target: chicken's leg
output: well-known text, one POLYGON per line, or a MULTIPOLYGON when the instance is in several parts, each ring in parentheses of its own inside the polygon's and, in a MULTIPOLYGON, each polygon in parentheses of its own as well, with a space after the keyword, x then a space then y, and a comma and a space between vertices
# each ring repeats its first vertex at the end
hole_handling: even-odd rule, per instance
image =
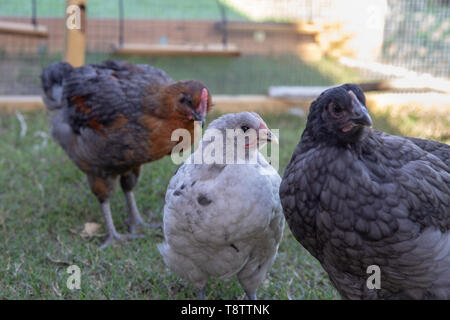
POLYGON ((137 232, 138 227, 145 227, 150 228, 151 224, 146 223, 142 218, 137 207, 133 192, 131 191, 124 191, 128 209, 128 217, 129 231, 133 234, 137 232))
POLYGON ((101 209, 103 213, 105 220, 106 226, 108 233, 107 239, 105 241, 100 247, 100 249, 104 249, 115 241, 121 241, 131 239, 142 238, 144 235, 128 234, 121 234, 117 232, 112 218, 109 201, 107 198, 106 200, 101 203, 101 209))
POLYGON ((248 263, 246 267, 245 267, 239 272, 237 276, 239 281, 245 292, 248 299, 251 300, 256 300, 257 298, 256 293, 258 288, 262 282, 266 273, 267 267, 268 269, 267 263, 264 265, 258 267, 259 272, 255 273, 254 269, 252 264, 248 263))
POLYGON ((121 186, 125 196, 128 210, 128 219, 129 229, 132 234, 136 233, 138 227, 143 227, 152 228, 159 227, 162 223, 157 223, 149 224, 144 221, 141 216, 137 207, 134 195, 132 191, 136 184, 140 173, 140 167, 135 167, 130 173, 126 175, 122 175, 120 179, 121 186))
POLYGON ((251 300, 257 300, 256 293, 256 292, 254 293, 246 293, 248 299, 251 300))
POLYGON ((104 249, 115 241, 121 241, 129 239, 133 239, 143 237, 138 235, 130 234, 119 234, 116 230, 112 217, 110 208, 109 197, 113 192, 116 179, 115 177, 106 176, 104 177, 100 177, 92 175, 88 175, 88 180, 92 191, 95 195, 100 203, 102 213, 105 219, 106 228, 108 233, 106 241, 100 246, 100 249, 104 249))
POLYGON ((203 287, 197 291, 197 299, 200 300, 204 300, 205 298, 205 292, 206 286, 203 287))

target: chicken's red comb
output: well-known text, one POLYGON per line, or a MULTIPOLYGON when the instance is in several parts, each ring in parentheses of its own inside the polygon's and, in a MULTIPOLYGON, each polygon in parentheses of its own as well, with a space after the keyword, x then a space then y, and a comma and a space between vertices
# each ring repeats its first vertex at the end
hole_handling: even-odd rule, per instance
POLYGON ((207 102, 208 96, 208 92, 206 88, 203 88, 202 91, 201 99, 203 102, 207 102))
POLYGON ((201 100, 199 106, 200 111, 203 116, 206 116, 208 103, 208 92, 206 88, 204 88, 202 89, 201 100))
POLYGON ((259 129, 264 129, 268 130, 268 128, 264 123, 263 121, 260 121, 260 124, 259 129))

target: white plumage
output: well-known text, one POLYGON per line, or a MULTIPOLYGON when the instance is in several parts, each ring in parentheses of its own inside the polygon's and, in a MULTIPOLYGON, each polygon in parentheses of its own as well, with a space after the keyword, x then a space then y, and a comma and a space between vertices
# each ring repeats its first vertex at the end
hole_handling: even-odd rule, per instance
MULTIPOLYGON (((210 277, 226 278, 236 274, 249 299, 255 299, 257 290, 274 260, 281 240, 284 226, 284 220, 278 192, 281 179, 277 172, 267 162, 255 147, 250 153, 255 152, 257 161, 253 163, 237 164, 183 164, 170 181, 166 194, 164 212, 164 226, 165 242, 159 245, 159 249, 166 263, 172 271, 192 283, 199 291, 199 297, 203 298, 205 285, 210 277)), ((228 114, 215 120, 208 128, 223 131, 227 129, 253 128, 257 131, 267 127, 257 113, 246 113, 228 114)), ((268 141, 275 140, 270 131, 266 135, 268 141)), ((202 141, 204 147, 209 143, 202 141)), ((266 142, 259 139, 260 144, 266 142)), ((202 152, 200 148, 195 152, 202 152)))

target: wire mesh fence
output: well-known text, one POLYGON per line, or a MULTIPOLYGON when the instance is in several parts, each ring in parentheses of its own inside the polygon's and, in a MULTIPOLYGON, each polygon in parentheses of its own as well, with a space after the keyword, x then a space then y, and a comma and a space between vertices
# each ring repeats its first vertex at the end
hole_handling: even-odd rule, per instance
POLYGON ((424 73, 429 73, 435 76, 444 77, 448 77, 450 73, 450 1, 446 0, 424 1, 391 1, 389 3, 390 12, 386 19, 383 51, 380 60, 385 63, 410 69, 417 72, 424 73))
MULTIPOLYGON (((450 3, 445 0, 349 0, 344 2, 337 0, 279 0, 200 0, 194 1, 172 0, 87 0, 87 42, 86 63, 95 63, 111 58, 127 60, 134 63, 146 63, 162 68, 176 80, 193 78, 205 81, 214 93, 227 94, 264 94, 271 85, 331 85, 336 83, 395 77, 398 69, 388 67, 401 67, 408 70, 448 78, 450 73, 450 3), (351 68, 338 62, 344 55, 361 62, 351 68), (367 68, 368 62, 382 63, 387 69, 367 68)), ((0 0, 0 94, 40 94, 39 74, 45 65, 63 59, 65 24, 65 0, 0 0), (35 29, 36 25, 45 27, 49 33, 46 37, 7 31, 1 25, 8 22, 19 23, 35 29)))

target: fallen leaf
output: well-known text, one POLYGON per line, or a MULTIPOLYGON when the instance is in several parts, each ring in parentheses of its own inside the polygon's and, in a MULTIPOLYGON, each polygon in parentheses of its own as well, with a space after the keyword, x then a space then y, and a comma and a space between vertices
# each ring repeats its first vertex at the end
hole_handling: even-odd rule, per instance
POLYGON ((88 222, 84 224, 84 228, 83 230, 80 234, 80 236, 84 238, 91 237, 100 237, 104 235, 99 233, 100 226, 101 225, 96 223, 90 222, 88 222))

